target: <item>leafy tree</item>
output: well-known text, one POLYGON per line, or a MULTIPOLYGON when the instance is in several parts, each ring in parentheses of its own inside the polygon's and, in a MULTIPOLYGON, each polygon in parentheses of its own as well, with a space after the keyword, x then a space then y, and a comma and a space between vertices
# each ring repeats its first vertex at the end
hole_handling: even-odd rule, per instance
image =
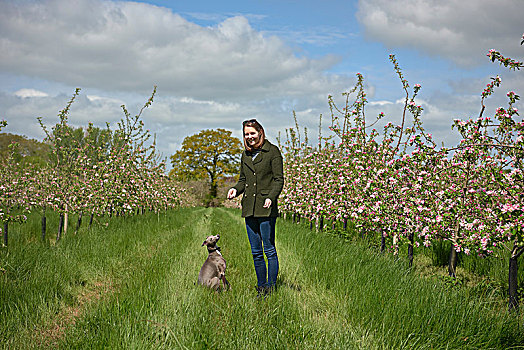
POLYGON ((186 181, 192 179, 208 179, 210 186, 210 198, 216 198, 219 179, 224 176, 234 174, 238 171, 239 157, 242 151, 242 145, 239 139, 231 136, 231 131, 219 128, 215 130, 204 130, 191 136, 186 137, 182 144, 182 148, 170 157, 173 167, 169 175, 181 181, 186 181))
POLYGON ((45 165, 49 160, 50 146, 34 139, 29 139, 25 136, 8 133, 0 133, 0 158, 5 159, 11 154, 10 145, 14 143, 18 144, 15 151, 16 151, 13 155, 16 161, 25 164, 37 164, 41 166, 45 165))

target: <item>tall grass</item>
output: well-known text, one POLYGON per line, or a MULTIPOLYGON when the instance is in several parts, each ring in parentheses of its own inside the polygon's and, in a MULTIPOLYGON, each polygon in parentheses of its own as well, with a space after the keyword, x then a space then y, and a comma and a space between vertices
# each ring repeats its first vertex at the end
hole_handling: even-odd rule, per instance
MULTIPOLYGON (((423 242, 419 241, 419 246, 414 249, 415 263, 415 269, 419 274, 443 280, 449 284, 460 285, 466 285, 481 294, 491 293, 496 295, 507 304, 508 298, 508 275, 510 251, 501 245, 493 248, 493 254, 485 257, 477 256, 474 252, 468 255, 462 252, 458 253, 458 262, 456 279, 449 278, 447 269, 451 245, 449 241, 442 240, 433 242, 430 247, 424 247, 423 242)), ((368 244, 372 249, 380 250, 381 236, 380 231, 373 231, 359 232, 353 224, 349 221, 347 229, 342 229, 341 223, 337 223, 336 228, 331 230, 331 225, 327 225, 324 229, 328 234, 334 233, 352 241, 360 241, 359 244, 368 244)), ((520 296, 524 298, 524 273, 520 273, 518 283, 520 296)), ((399 258, 405 258, 408 250, 407 241, 400 245, 399 258)), ((309 223, 302 222, 302 225, 309 227, 309 223)), ((392 254, 392 249, 388 247, 387 251, 392 254)))
POLYGON ((171 213, 159 215, 151 213, 142 216, 126 218, 121 217, 96 223, 89 229, 85 224, 76 236, 71 229, 55 246, 54 239, 58 224, 58 216, 52 213, 48 215, 48 241, 41 242, 40 215, 31 215, 25 225, 12 225, 10 232, 9 248, 0 250, 0 265, 5 271, 0 277, 0 337, 8 341, 2 342, 3 346, 27 346, 26 337, 35 338, 35 345, 55 344, 57 335, 52 332, 63 332, 62 321, 72 321, 71 313, 74 315, 86 293, 105 293, 117 283, 122 283, 122 273, 130 270, 136 258, 145 254, 146 247, 154 245, 160 238, 159 233, 173 224, 179 223, 184 216, 179 213, 171 213))
POLYGON ((519 333, 519 316, 508 315, 504 308, 500 308, 500 299, 485 295, 481 298, 466 288, 459 289, 449 288, 435 279, 420 278, 413 269, 409 269, 406 259, 380 254, 377 250, 369 249, 368 242, 360 240, 353 240, 348 244, 341 238, 299 228, 304 235, 293 234, 297 226, 287 222, 282 227, 290 231, 288 235, 280 235, 281 239, 290 239, 290 244, 303 258, 300 266, 314 265, 316 267, 306 276, 329 290, 340 294, 341 307, 350 309, 346 317, 352 322, 373 331, 375 338, 393 348, 505 348, 518 344, 524 344, 524 338, 519 333), (309 238, 303 243, 305 234, 309 238))
POLYGON ((495 299, 488 296, 481 298, 464 288, 450 289, 435 280, 421 278, 402 261, 369 249, 367 242, 350 242, 337 236, 318 233, 284 220, 277 220, 277 249, 281 266, 277 292, 264 299, 257 298, 255 290, 256 278, 244 225, 238 210, 198 208, 181 210, 158 215, 152 213, 137 217, 112 219, 108 227, 97 225, 90 230, 84 229, 76 235, 67 235, 57 246, 40 244, 37 237, 21 229, 12 229, 11 249, 0 253, 0 265, 7 270, 0 278, 0 332, 3 348, 64 348, 97 349, 101 348, 136 349, 285 349, 289 348, 312 349, 438 349, 461 348, 480 349, 517 347, 524 342, 519 316, 508 315, 495 299), (226 273, 232 285, 232 291, 215 293, 195 285, 198 272, 208 253, 201 245, 207 234, 221 234, 219 244, 228 264, 226 273))

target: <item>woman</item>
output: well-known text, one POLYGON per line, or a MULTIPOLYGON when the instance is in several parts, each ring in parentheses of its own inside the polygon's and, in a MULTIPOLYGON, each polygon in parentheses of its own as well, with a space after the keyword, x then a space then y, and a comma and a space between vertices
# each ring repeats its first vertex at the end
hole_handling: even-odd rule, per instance
POLYGON ((265 295, 273 291, 276 287, 276 281, 279 267, 277 253, 275 247, 275 226, 278 213, 277 200, 282 190, 284 182, 283 169, 283 160, 279 148, 266 140, 264 129, 254 118, 243 122, 244 145, 245 149, 242 153, 239 180, 237 184, 228 191, 227 198, 231 199, 243 193, 242 203, 242 215, 245 219, 247 233, 251 248, 257 280, 257 287, 258 295, 265 295), (264 253, 268 259, 267 269, 264 259, 264 253))

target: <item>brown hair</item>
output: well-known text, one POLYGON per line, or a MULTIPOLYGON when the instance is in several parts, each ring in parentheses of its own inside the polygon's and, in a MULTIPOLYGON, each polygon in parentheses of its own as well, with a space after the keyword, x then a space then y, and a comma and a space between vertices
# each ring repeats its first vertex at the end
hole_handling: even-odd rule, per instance
POLYGON ((249 119, 251 120, 247 120, 242 123, 243 127, 243 140, 244 146, 247 151, 253 151, 254 149, 258 149, 264 144, 265 140, 265 133, 263 128, 261 124, 255 119, 249 119), (248 145, 244 136, 246 126, 251 127, 252 127, 260 134, 260 138, 258 142, 255 144, 253 148, 248 145))

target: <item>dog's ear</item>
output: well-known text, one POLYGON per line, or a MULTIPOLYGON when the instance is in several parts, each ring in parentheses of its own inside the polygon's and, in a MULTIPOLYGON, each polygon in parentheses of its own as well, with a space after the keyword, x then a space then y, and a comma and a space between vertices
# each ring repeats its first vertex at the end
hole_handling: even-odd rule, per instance
POLYGON ((202 246, 207 245, 207 240, 203 242, 202 245, 202 246))

